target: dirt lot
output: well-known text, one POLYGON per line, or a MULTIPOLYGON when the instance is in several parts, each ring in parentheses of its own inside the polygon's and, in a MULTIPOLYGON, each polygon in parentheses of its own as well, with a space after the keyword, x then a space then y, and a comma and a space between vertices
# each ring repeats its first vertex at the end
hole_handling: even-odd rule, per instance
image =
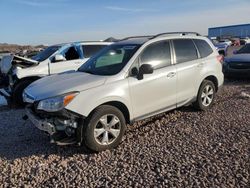
POLYGON ((60 187, 69 187, 82 186, 94 187, 105 186, 114 187, 121 186, 126 187, 130 186, 137 187, 147 186, 168 187, 176 186, 181 187, 187 186, 194 187, 249 187, 250 183, 250 98, 246 95, 250 93, 250 86, 249 81, 239 81, 235 82, 227 82, 219 93, 212 109, 206 112, 197 112, 191 107, 186 107, 139 122, 129 127, 123 142, 117 149, 98 153, 90 153, 86 148, 70 147, 60 147, 50 144, 47 137, 28 122, 25 126, 21 118, 24 112, 20 110, 16 111, 0 108, 0 115, 0 187, 17 187, 21 186, 36 187, 56 187, 56 183, 60 187))

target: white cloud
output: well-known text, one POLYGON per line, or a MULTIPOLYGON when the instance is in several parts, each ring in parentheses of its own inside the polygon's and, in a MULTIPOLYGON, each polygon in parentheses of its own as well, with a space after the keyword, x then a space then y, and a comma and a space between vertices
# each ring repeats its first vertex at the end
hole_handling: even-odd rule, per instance
POLYGON ((107 6, 104 8, 110 10, 114 11, 118 11, 129 12, 155 12, 158 10, 152 9, 148 9, 134 8, 127 8, 115 6, 107 6))
POLYGON ((112 30, 107 30, 114 35, 131 35, 152 34, 161 32, 176 31, 194 31, 206 35, 208 31, 208 28, 216 26, 235 25, 239 24, 250 23, 249 12, 250 8, 250 4, 246 3, 246 4, 235 6, 229 6, 221 8, 212 8, 206 11, 196 10, 180 13, 172 15, 152 15, 135 18, 133 20, 129 20, 116 27, 112 27, 112 30))
POLYGON ((24 5, 33 6, 47 6, 48 4, 43 2, 43 1, 29 0, 18 0, 17 2, 24 5))
POLYGON ((34 34, 34 36, 27 36, 26 43, 33 43, 37 44, 42 43, 47 43, 51 44, 71 41, 86 40, 97 40, 104 39, 111 36, 118 38, 126 37, 126 36, 155 34, 163 32, 180 31, 191 31, 198 32, 206 36, 208 32, 208 28, 217 26, 234 25, 239 24, 250 23, 250 19, 249 15, 250 5, 249 3, 244 3, 237 6, 228 6, 216 8, 211 7, 210 9, 205 11, 199 10, 184 11, 184 12, 172 15, 166 15, 145 14, 148 16, 137 15, 132 18, 125 20, 121 21, 121 20, 112 21, 103 25, 99 25, 89 27, 83 25, 81 29, 77 29, 71 28, 71 32, 66 32, 60 31, 53 33, 44 33, 42 37, 34 34))
POLYGON ((29 6, 37 7, 46 6, 50 6, 55 4, 67 2, 69 0, 55 0, 51 1, 45 0, 16 0, 17 3, 29 6))

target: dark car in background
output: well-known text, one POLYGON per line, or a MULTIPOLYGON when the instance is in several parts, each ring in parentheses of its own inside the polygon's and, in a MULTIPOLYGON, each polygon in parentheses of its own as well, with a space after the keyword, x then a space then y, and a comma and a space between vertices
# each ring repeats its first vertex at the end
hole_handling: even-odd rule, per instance
POLYGON ((234 52, 234 55, 230 57, 225 58, 225 61, 223 65, 223 70, 225 77, 235 77, 250 78, 250 44, 247 44, 244 46, 239 50, 234 52))

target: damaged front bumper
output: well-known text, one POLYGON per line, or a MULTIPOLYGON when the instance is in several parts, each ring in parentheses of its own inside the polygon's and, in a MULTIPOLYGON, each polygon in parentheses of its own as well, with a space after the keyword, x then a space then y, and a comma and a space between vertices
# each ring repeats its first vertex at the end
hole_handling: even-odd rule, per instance
POLYGON ((81 145, 82 141, 82 134, 83 124, 84 118, 70 112, 66 111, 55 113, 50 114, 45 112, 41 112, 37 113, 31 108, 27 107, 26 110, 26 118, 23 119, 29 119, 32 123, 36 127, 40 130, 48 134, 49 134, 51 143, 55 143, 59 145, 70 145, 74 144, 81 145))
POLYGON ((26 114, 29 119, 36 127, 42 131, 43 131, 49 134, 50 135, 52 135, 56 133, 56 131, 55 126, 46 120, 44 120, 34 115, 34 114, 31 110, 27 108, 26 110, 26 114))

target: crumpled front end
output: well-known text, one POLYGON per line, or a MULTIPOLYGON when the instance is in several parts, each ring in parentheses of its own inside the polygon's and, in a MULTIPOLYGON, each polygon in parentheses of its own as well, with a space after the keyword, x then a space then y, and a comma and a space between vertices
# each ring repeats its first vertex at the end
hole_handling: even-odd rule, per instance
POLYGON ((0 72, 0 88, 3 88, 8 87, 9 81, 9 80, 8 76, 5 75, 1 73, 1 70, 0 72))
POLYGON ((16 68, 24 68, 36 65, 38 64, 38 62, 31 59, 26 58, 15 55, 6 55, 1 59, 0 66, 0 95, 4 96, 8 101, 10 97, 11 97, 13 88, 17 80, 17 77, 15 73, 16 68))
POLYGON ((10 96, 9 87, 11 79, 9 74, 8 73, 10 72, 12 65, 13 56, 9 56, 11 55, 7 56, 4 56, 1 61, 0 64, 0 95, 4 96, 7 99, 7 101, 10 96))
POLYGON ((82 127, 84 119, 84 117, 64 109, 58 112, 52 113, 46 112, 39 110, 37 110, 37 104, 33 103, 35 104, 29 104, 26 108, 26 115, 23 119, 28 119, 40 130, 46 133, 50 136, 50 139, 51 143, 55 143, 59 145, 69 145, 74 144, 81 145, 82 141, 82 127))
POLYGON ((12 63, 14 59, 14 56, 12 55, 7 55, 9 56, 4 56, 1 61, 0 66, 0 70, 2 71, 0 71, 2 75, 7 75, 10 71, 12 67, 12 63))

